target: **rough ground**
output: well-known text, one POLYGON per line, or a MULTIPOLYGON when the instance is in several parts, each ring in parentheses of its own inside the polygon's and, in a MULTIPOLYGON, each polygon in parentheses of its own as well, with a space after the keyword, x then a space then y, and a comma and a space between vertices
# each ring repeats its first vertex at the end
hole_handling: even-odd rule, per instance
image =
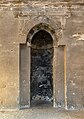
POLYGON ((75 110, 73 111, 69 110, 69 111, 62 109, 58 109, 48 106, 43 105, 43 107, 41 104, 40 106, 34 107, 33 107, 30 109, 21 110, 17 111, 9 111, 3 112, 5 111, 0 112, 0 119, 84 119, 84 110, 78 111, 80 110, 75 110))

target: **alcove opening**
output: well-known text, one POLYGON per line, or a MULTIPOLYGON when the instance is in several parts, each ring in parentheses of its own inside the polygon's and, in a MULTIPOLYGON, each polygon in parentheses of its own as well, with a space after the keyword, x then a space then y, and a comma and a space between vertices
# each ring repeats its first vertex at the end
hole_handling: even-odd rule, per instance
POLYGON ((53 105, 53 40, 51 34, 44 30, 39 30, 39 31, 35 33, 31 41, 31 66, 30 87, 31 101, 30 99, 31 103, 31 106, 41 105, 44 104, 48 104, 53 105))

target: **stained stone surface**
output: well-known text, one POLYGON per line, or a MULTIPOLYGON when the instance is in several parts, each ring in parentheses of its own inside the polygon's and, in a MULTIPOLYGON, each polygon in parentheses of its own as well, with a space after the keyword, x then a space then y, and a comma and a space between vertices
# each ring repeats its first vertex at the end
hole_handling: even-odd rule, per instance
POLYGON ((52 83, 52 79, 53 81, 52 76, 52 66, 53 68, 52 64, 53 52, 53 48, 51 49, 46 49, 48 50, 44 49, 38 49, 40 50, 35 49, 32 49, 31 62, 31 66, 32 64, 31 69, 31 100, 34 101, 39 101, 39 100, 52 102, 53 89, 51 88, 53 88, 52 83))
MULTIPOLYGON (((63 104, 60 102, 62 102, 66 103, 63 108, 67 107, 69 109, 84 109, 84 36, 83 38, 84 30, 84 0, 34 0, 28 1, 30 0, 0 0, 0 109, 4 109, 19 108, 21 105, 19 101, 20 98, 24 107, 28 105, 28 99, 30 95, 30 85, 29 87, 30 81, 30 68, 26 68, 30 66, 30 49, 25 47, 23 48, 18 46, 21 44, 23 45, 26 43, 26 39, 29 32, 34 26, 40 23, 44 23, 47 24, 54 29, 55 29, 55 35, 58 42, 58 47, 54 48, 56 49, 53 60, 54 58, 54 62, 56 57, 56 62, 54 66, 54 70, 56 67, 56 71, 54 73, 55 80, 53 80, 55 85, 55 91, 56 103, 63 104), (57 37, 59 33, 58 30, 61 30, 62 36, 61 38, 57 37), (61 45, 65 46, 65 48, 60 48, 61 45), (22 56, 21 58, 20 53, 21 51, 22 56), (20 69, 22 65, 23 69, 20 69), (59 27, 55 27, 58 26, 59 24, 59 27), (21 95, 18 94, 21 93, 21 95)), ((71 118, 73 118, 77 119, 74 114, 71 118)), ((81 115, 78 115, 79 119, 81 119, 81 115)), ((53 39, 55 45, 55 39, 53 39)), ((2 119, 2 118, 0 114, 0 119, 2 119)), ((83 112, 82 115, 83 117, 83 112)))
POLYGON ((29 109, 25 110, 15 111, 11 111, 3 112, 5 111, 0 112, 0 119, 84 119, 84 110, 78 111, 80 110, 70 111, 72 110, 68 111, 62 109, 58 109, 47 106, 43 106, 39 107, 39 106, 36 108, 29 109))

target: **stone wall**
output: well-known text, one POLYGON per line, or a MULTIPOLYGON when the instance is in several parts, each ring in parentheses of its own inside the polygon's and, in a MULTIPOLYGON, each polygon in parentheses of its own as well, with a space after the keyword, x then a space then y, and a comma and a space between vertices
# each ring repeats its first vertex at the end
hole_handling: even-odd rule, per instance
POLYGON ((63 103, 59 102, 60 106, 63 106, 69 109, 80 109, 84 108, 84 55, 84 1, 82 0, 79 1, 75 0, 60 0, 60 2, 55 2, 47 1, 43 2, 37 1, 28 1, 24 0, 23 2, 18 0, 10 1, 1 0, 0 3, 0 81, 0 108, 3 109, 20 108, 21 101, 20 99, 21 87, 20 72, 21 74, 20 65, 20 44, 25 44, 26 42, 27 36, 30 30, 36 25, 42 22, 47 23, 55 29, 56 33, 56 37, 58 40, 58 50, 56 50, 56 57, 59 58, 58 63, 59 72, 58 73, 60 74, 56 79, 62 78, 60 81, 57 81, 59 82, 59 86, 56 90, 61 90, 61 87, 60 82, 62 80, 64 83, 62 86, 63 92, 55 92, 57 101, 55 105, 57 105, 58 100, 62 101, 61 100, 60 98, 62 95, 63 103), (61 77, 60 68, 62 65, 62 73, 64 72, 63 76, 61 77), (63 61, 62 59, 63 62, 61 66, 60 65, 61 59, 60 61, 62 55, 63 61), (65 50, 60 48, 59 47, 61 46, 65 46, 65 50))

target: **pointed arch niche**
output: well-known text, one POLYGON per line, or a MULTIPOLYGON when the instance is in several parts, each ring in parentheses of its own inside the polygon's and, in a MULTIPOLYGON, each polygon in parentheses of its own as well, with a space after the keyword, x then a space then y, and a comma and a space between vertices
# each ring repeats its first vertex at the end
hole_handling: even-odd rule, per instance
POLYGON ((65 101, 64 96, 64 46, 58 46, 58 39, 56 35, 55 31, 52 27, 45 23, 40 23, 36 25, 28 32, 27 39, 25 44, 20 44, 20 108, 28 108, 32 106, 34 104, 36 104, 41 101, 41 104, 45 102, 46 104, 46 102, 50 103, 53 107, 57 107, 59 105, 64 106, 65 101), (60 70, 60 75, 59 73, 60 70))

